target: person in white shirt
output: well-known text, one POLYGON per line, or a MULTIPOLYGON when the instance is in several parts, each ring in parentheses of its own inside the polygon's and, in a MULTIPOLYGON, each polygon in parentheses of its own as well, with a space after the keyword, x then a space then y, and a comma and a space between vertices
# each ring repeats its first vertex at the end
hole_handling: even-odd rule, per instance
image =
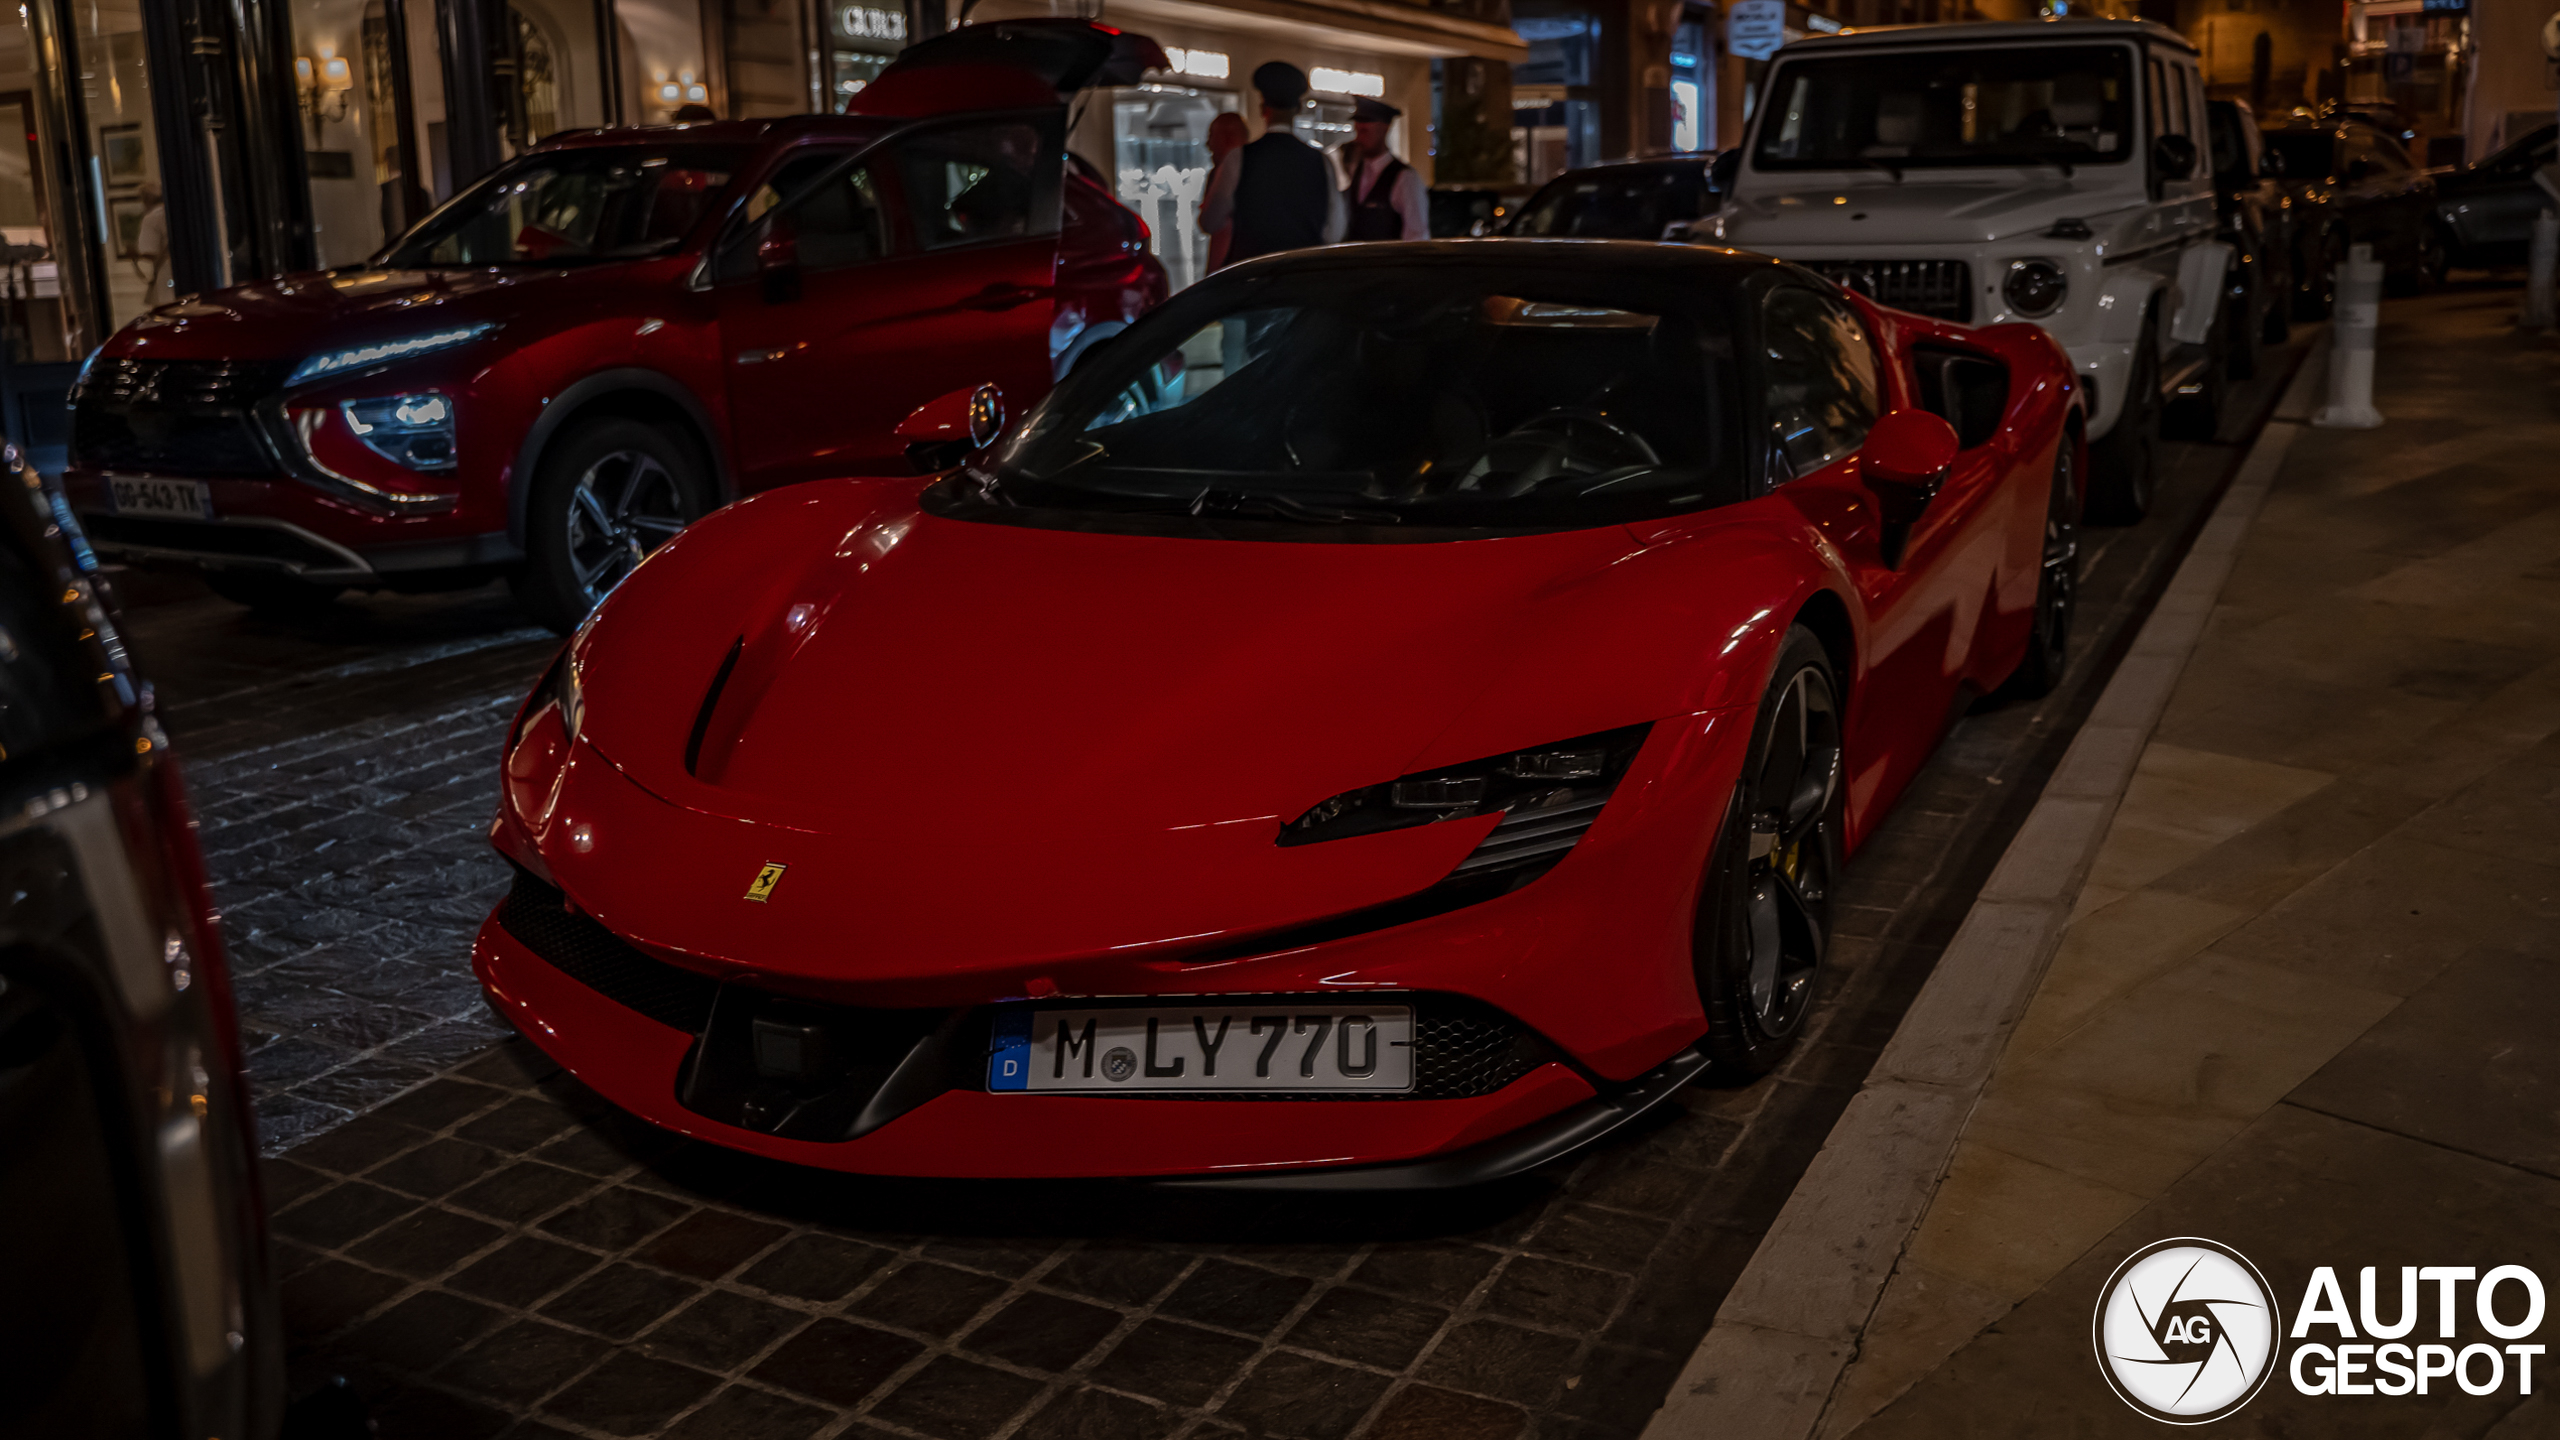
POLYGON ((1389 152, 1386 135, 1402 111, 1377 99, 1363 98, 1356 102, 1353 114, 1354 140, 1339 153, 1349 181, 1342 193, 1349 217, 1344 238, 1353 241, 1429 239, 1427 190, 1420 173, 1389 152))

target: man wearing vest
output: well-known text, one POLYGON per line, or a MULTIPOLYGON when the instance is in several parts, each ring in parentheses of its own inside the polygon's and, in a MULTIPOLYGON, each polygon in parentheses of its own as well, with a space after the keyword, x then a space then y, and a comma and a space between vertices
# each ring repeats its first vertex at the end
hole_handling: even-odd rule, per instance
POLYGON ((1421 175, 1387 150, 1389 124, 1400 116, 1400 110, 1377 99, 1364 98, 1357 100, 1353 114, 1354 140, 1340 152, 1349 181, 1343 194, 1349 216, 1346 238, 1353 241, 1429 239, 1427 193, 1421 175))
POLYGON ((1291 126, 1309 87, 1306 75, 1295 65, 1273 60, 1256 69, 1251 81, 1262 97, 1266 133, 1237 151, 1235 165, 1219 167, 1204 200, 1201 225, 1209 233, 1233 223, 1226 259, 1231 264, 1264 254, 1334 242, 1342 238, 1344 222, 1339 194, 1334 190, 1323 154, 1291 133, 1291 126))

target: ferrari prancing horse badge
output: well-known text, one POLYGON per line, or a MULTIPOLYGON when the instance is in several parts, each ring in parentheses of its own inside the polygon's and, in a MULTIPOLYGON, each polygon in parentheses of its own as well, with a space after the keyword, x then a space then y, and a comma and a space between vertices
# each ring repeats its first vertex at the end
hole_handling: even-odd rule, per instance
POLYGON ((763 903, 768 900, 787 867, 778 863, 767 863, 759 870, 744 897, 747 901, 763 903))

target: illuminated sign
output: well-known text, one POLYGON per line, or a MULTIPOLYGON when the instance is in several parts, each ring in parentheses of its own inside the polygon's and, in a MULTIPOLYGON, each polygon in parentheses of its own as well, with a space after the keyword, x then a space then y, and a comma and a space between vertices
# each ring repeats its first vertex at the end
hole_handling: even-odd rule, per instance
POLYGON ((1167 47, 1168 71, 1197 78, 1223 80, 1229 77, 1231 69, 1230 58, 1225 52, 1167 47))
POLYGON ((1368 72, 1355 72, 1319 66, 1312 68, 1310 82, 1313 89, 1321 92, 1378 98, 1384 96, 1384 80, 1382 75, 1368 72))
POLYGON ((875 8, 864 5, 843 5, 837 9, 837 28, 844 37, 860 40, 902 42, 906 37, 906 21, 902 12, 875 8))

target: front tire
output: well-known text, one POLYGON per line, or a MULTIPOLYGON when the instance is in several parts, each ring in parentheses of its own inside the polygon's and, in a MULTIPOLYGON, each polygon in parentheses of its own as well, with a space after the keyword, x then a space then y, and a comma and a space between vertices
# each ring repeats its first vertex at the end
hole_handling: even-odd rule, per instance
POLYGON ((1839 871, 1843 808, 1841 708, 1829 658, 1814 633, 1798 625, 1788 632, 1752 731, 1744 765, 1711 857, 1693 933, 1693 960, 1709 1027, 1704 1044, 1712 1060, 1729 1074, 1748 1077, 1766 1074, 1791 1050, 1809 1012, 1829 939, 1830 893, 1839 871))
POLYGON ((2052 692, 2066 672, 2071 624, 2076 610, 2079 549, 2079 524, 2082 505, 2077 464, 2078 438, 2067 431, 2059 443, 2050 490, 2034 615, 2026 654, 2003 688, 2006 693, 2018 699, 2035 699, 2052 692))
POLYGON ((638 420, 611 418, 579 425, 548 448, 537 471, 527 505, 526 564, 512 582, 518 600, 537 622, 563 635, 571 631, 643 558, 711 509, 715 491, 707 464, 687 436, 638 420))
POLYGON ((2128 375, 2127 389, 2114 427, 2093 449, 2093 462, 2086 511, 2091 524, 2130 525, 2140 522, 2148 512, 2156 482, 2161 412, 2155 321, 2145 322, 2128 375))

